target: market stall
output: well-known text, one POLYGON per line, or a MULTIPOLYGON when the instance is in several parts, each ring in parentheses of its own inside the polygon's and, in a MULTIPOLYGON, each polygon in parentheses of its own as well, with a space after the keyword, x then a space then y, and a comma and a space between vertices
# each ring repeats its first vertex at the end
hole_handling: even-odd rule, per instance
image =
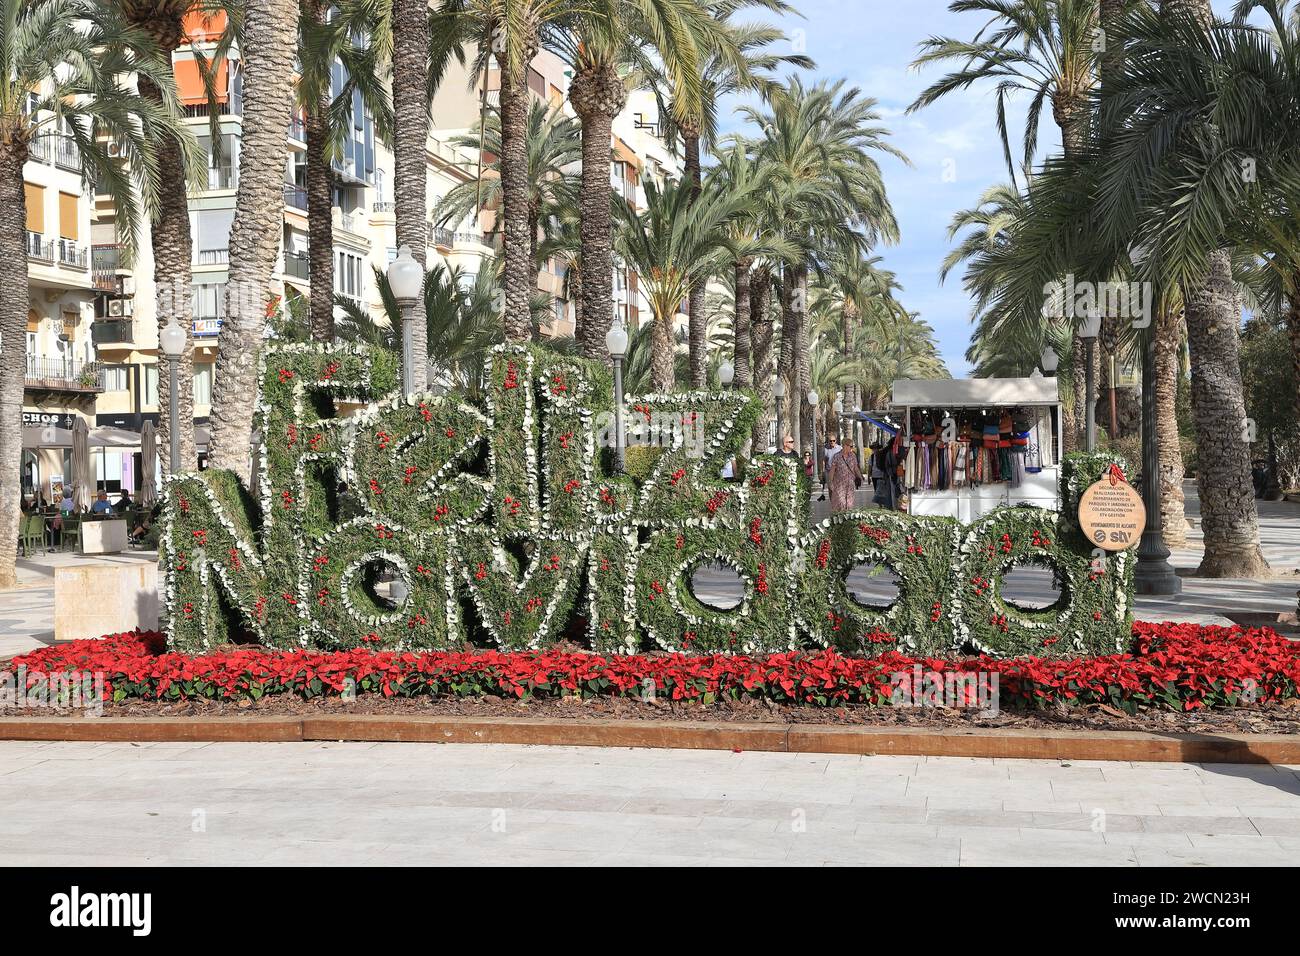
POLYGON ((904 451, 900 457, 909 512, 920 515, 943 515, 969 522, 1000 506, 1022 504, 1058 509, 1058 475, 1063 452, 1060 402, 1056 378, 1030 377, 998 379, 902 380, 893 382, 892 410, 894 419, 903 423, 904 451))

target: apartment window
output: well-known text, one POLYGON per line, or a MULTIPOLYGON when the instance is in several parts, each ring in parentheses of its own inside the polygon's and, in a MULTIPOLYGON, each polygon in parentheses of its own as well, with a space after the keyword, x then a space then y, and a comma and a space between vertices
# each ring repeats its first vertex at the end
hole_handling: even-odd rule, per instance
POLYGON ((69 193, 59 192, 59 234, 61 238, 75 241, 79 238, 78 231, 78 195, 69 193))
POLYGON ((122 365, 110 365, 103 369, 105 391, 114 392, 129 391, 129 367, 122 365))
POLYGON ((224 317, 224 282, 214 284, 197 284, 192 287, 192 313, 195 319, 212 319, 224 317))
POLYGON ((358 299, 362 297, 364 286, 363 274, 364 262, 361 256, 341 251, 336 253, 336 264, 334 282, 336 293, 358 299))
POLYGON ((212 388, 213 368, 212 364, 196 364, 194 368, 193 387, 193 400, 195 405, 210 405, 212 388))
POLYGON ((24 182, 26 214, 26 227, 28 231, 38 234, 43 234, 45 229, 44 216, 45 190, 43 186, 36 185, 24 182))
POLYGON ((157 365, 143 365, 142 370, 142 388, 141 405, 150 406, 156 407, 158 403, 159 371, 157 365))
POLYGON ((233 209, 218 209, 216 210, 201 210, 197 213, 194 251, 197 264, 212 264, 223 263, 228 260, 228 244, 235 214, 233 209))

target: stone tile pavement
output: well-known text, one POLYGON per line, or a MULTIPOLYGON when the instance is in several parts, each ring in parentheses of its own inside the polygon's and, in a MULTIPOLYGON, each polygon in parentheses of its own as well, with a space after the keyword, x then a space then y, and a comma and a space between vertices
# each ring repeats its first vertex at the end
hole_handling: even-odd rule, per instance
POLYGON ((389 743, 157 744, 0 742, 0 865, 117 864, 279 864, 842 865, 952 865, 1129 866, 1284 865, 1294 863, 1300 850, 1300 767, 1049 761, 389 743))
MULTIPOLYGON (((19 587, 0 591, 0 660, 54 641, 54 572, 57 567, 88 563, 103 564, 128 564, 157 561, 157 553, 152 551, 135 551, 114 555, 83 556, 74 552, 48 552, 29 558, 19 558, 17 564, 19 587)), ((94 595, 86 595, 83 599, 94 600, 94 595)))

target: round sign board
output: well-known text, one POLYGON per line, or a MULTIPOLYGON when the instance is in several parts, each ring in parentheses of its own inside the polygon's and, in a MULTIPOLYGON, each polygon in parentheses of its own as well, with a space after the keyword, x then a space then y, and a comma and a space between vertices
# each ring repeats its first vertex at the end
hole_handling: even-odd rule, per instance
POLYGON ((1136 546, 1145 527, 1146 513, 1144 504, 1136 490, 1125 481, 1106 476, 1086 489, 1081 498, 1078 510, 1079 524, 1085 536, 1096 546, 1108 551, 1122 551, 1136 546))

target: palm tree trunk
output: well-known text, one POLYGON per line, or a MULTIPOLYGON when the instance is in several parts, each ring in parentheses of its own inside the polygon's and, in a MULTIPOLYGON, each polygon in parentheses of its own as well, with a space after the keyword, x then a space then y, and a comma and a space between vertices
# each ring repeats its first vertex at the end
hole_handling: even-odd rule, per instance
POLYGON ((512 69, 507 50, 497 54, 500 83, 501 156, 499 162, 501 185, 501 229, 503 240, 503 285, 505 305, 504 326, 506 340, 510 342, 530 341, 532 334, 532 322, 529 304, 535 287, 535 279, 532 267, 532 242, 529 236, 530 185, 528 181, 527 145, 529 94, 526 79, 527 66, 537 51, 536 37, 529 37, 517 69, 512 69))
MULTIPOLYGON (((426 155, 430 118, 426 86, 429 54, 428 0, 392 0, 393 49, 392 54, 392 94, 394 114, 394 203, 396 240, 399 247, 405 245, 414 259, 424 267, 427 258, 428 216, 426 193, 427 160, 426 155)), ((422 320, 411 323, 411 346, 415 368, 428 366, 427 325, 422 320)))
POLYGON ((653 390, 658 393, 667 393, 673 391, 675 380, 675 349, 672 322, 672 313, 660 314, 654 314, 652 333, 651 376, 653 390))
POLYGON ((0 138, 0 341, 7 344, 0 351, 0 461, 5 462, 0 472, 0 589, 14 587, 16 583, 16 545, 19 535, 21 483, 22 439, 21 413, 23 404, 25 368, 25 351, 22 347, 25 337, 29 295, 26 251, 23 241, 26 219, 25 192, 22 172, 28 151, 26 142, 11 136, 0 138))
POLYGON ((1297 386, 1296 394, 1293 396, 1294 410, 1297 420, 1300 420, 1300 275, 1292 275, 1292 291, 1288 297, 1288 307, 1285 314, 1285 325, 1290 345, 1293 370, 1293 378, 1297 386))
POLYGON ((750 274, 751 260, 742 258, 734 263, 733 349, 735 374, 734 382, 738 388, 747 388, 752 386, 754 380, 751 365, 751 309, 750 274))
POLYGON ((1239 362, 1239 337, 1240 309, 1228 251, 1222 249, 1209 255, 1203 281, 1184 287, 1189 348, 1192 366, 1191 392, 1198 456, 1197 476, 1205 551, 1198 573, 1208 577, 1258 577, 1269 569, 1260 549, 1258 523, 1250 466, 1249 434, 1239 362))
MULTIPOLYGON (((326 158, 329 138, 328 113, 330 98, 327 90, 321 100, 304 105, 306 153, 306 182, 309 243, 309 263, 312 294, 309 300, 309 324, 312 341, 330 342, 334 339, 333 266, 334 259, 332 226, 333 190, 333 172, 326 158)), ((304 13, 316 26, 324 22, 325 9, 320 0, 303 0, 304 13)))
POLYGON ((783 269, 780 287, 780 302, 782 323, 777 375, 781 377, 785 385, 785 396, 783 402, 782 418, 798 449, 802 449, 800 430, 800 419, 797 413, 799 398, 798 394, 797 359, 798 319, 793 308, 794 268, 786 264, 783 269))
POLYGON ((1182 316, 1162 310, 1156 315, 1155 376, 1155 420, 1161 490, 1161 506, 1163 538, 1169 548, 1186 547, 1188 524, 1185 514, 1185 498, 1182 486, 1184 472, 1177 415, 1177 387, 1179 352, 1182 339, 1182 316))
MULTIPOLYGON (((1265 574, 1269 569, 1260 549, 1258 521, 1250 469, 1247 421, 1239 358, 1240 309, 1228 251, 1221 249, 1209 255, 1200 280, 1186 284, 1183 291, 1189 351, 1192 365, 1191 393, 1197 445, 1197 476, 1205 554, 1197 573, 1210 577, 1253 577, 1265 574)), ((1208 0, 1161 0, 1161 14, 1192 16, 1208 28, 1213 16, 1208 0)))
MULTIPOLYGON (((1053 97, 1053 116, 1061 133, 1063 153, 1068 158, 1077 153, 1085 144, 1090 114, 1086 95, 1081 96, 1059 93, 1053 97)), ((1067 449, 1084 446, 1082 431, 1086 417, 1086 358, 1087 350, 1078 332, 1074 329, 1071 340, 1071 360, 1072 368, 1074 435, 1066 441, 1067 449)), ((1097 356, 1094 348, 1094 374, 1097 356)))
MULTIPOLYGON (((707 387, 707 319, 704 308, 705 294, 704 284, 698 284, 692 289, 688 299, 688 340, 691 389, 702 389, 707 387)), ((692 184, 691 199, 692 205, 698 198, 702 189, 700 154, 700 141, 698 132, 686 127, 683 131, 684 174, 692 184)))
MULTIPOLYGON (((583 339, 580 343, 582 357, 599 360, 607 359, 605 337, 612 323, 613 311, 612 293, 613 275, 611 193, 611 150, 613 118, 618 115, 626 101, 626 88, 614 68, 608 64, 579 71, 569 89, 570 101, 581 121, 580 235, 583 273, 582 294, 583 339)), ((656 388, 672 390, 672 372, 670 363, 666 387, 658 376, 660 370, 656 367, 656 388)), ((656 359, 662 358, 658 353, 659 322, 656 318, 656 359)))
MULTIPOLYGON (((1096 413, 1098 421, 1106 423, 1107 432, 1112 440, 1135 432, 1141 417, 1138 393, 1132 388, 1117 388, 1112 382, 1112 359, 1117 362, 1120 328, 1127 317, 1104 315, 1102 325, 1099 354, 1100 369, 1096 413), (1111 387, 1115 388, 1116 428, 1111 425, 1109 394, 1111 387)), ((1123 16, 1126 0, 1099 0, 1099 21, 1106 43, 1099 60, 1099 74, 1103 97, 1111 85, 1122 75, 1125 57, 1123 44, 1117 40, 1119 19, 1123 16)))
POLYGON ((240 170, 235 216, 231 232, 225 320, 220 335, 213 391, 211 465, 232 471, 248 485, 250 477, 253 398, 257 393, 256 371, 263 338, 266 308, 273 295, 271 282, 283 234, 284 138, 291 117, 293 72, 297 30, 296 4, 290 0, 254 0, 246 5, 244 42, 241 49, 244 72, 244 106, 240 170))
POLYGON ((582 278, 581 269, 575 264, 571 264, 567 270, 568 292, 573 311, 574 331, 574 340, 579 344, 583 341, 585 321, 582 310, 582 278))
MULTIPOLYGON (((172 137, 164 134, 155 145, 159 175, 158 216, 151 222, 151 248, 153 253, 157 328, 161 331, 173 321, 186 333, 185 347, 178 362, 179 397, 177 411, 182 469, 194 469, 198 463, 194 437, 192 278, 192 246, 185 165, 180 144, 172 137)), ((157 448, 170 448, 171 389, 160 379, 158 390, 157 448)), ((161 103, 161 92, 148 80, 141 78, 137 86, 142 97, 161 103)), ((169 475, 171 469, 170 454, 160 454, 162 472, 169 475)))
MULTIPOLYGON (((768 298, 770 287, 770 274, 766 266, 761 266, 750 276, 749 293, 749 322, 752 348, 751 361, 754 386, 759 398, 761 411, 752 431, 752 444, 757 454, 766 451, 770 417, 767 410, 772 406, 772 372, 770 359, 773 330, 773 325, 768 307, 768 298)), ((777 436, 777 447, 780 448, 781 436, 777 436)))
MULTIPOLYGON (((530 294, 529 318, 530 324, 530 336, 533 341, 540 341, 542 335, 540 315, 533 310, 531 304, 531 298, 538 288, 538 280, 540 272, 540 264, 537 257, 538 237, 540 222, 540 216, 535 204, 530 203, 528 228, 529 232, 530 294)), ((555 322, 551 319, 547 321, 553 326, 555 322)))
POLYGON ((797 397, 799 412, 801 442, 813 451, 814 457, 819 453, 813 442, 816 432, 814 427, 816 411, 807 400, 808 393, 812 389, 811 372, 811 357, 806 309, 807 295, 807 265, 801 265, 796 271, 796 281, 792 311, 797 317, 798 333, 796 339, 796 368, 798 379, 797 397))
MULTIPOLYGON (((151 222, 151 246, 154 262, 156 316, 159 332, 173 321, 186 333, 185 347, 178 361, 179 398, 177 411, 180 460, 183 468, 192 469, 198 464, 194 435, 193 375, 192 248, 185 163, 180 145, 174 138, 164 135, 155 146, 159 179, 157 218, 151 222)), ((185 39, 182 20, 173 7, 159 7, 141 10, 142 17, 131 16, 135 8, 124 8, 133 25, 140 27, 157 43, 160 55, 169 59, 185 39)), ((159 412, 157 426, 158 449, 170 448, 170 427, 171 390, 160 381, 158 391, 159 412)), ((138 78, 137 89, 142 98, 161 105, 162 92, 148 79, 138 78)), ((159 455, 164 475, 170 472, 170 455, 159 455)))

